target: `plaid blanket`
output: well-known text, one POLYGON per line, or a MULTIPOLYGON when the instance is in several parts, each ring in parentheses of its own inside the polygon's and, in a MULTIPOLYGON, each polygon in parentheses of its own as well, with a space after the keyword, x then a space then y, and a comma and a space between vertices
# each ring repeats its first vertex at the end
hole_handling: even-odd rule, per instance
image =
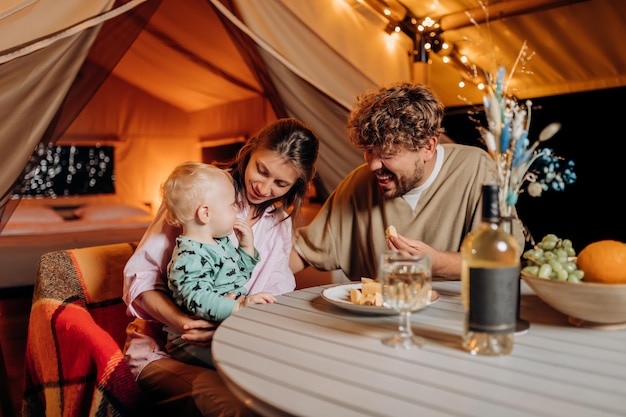
POLYGON ((25 358, 25 386, 22 410, 22 416, 135 416, 148 414, 141 392, 123 356, 122 349, 125 338, 125 329, 131 318, 125 315, 126 307, 122 299, 123 268, 136 246, 124 243, 61 251, 50 252, 42 256, 36 281, 31 309, 25 358))

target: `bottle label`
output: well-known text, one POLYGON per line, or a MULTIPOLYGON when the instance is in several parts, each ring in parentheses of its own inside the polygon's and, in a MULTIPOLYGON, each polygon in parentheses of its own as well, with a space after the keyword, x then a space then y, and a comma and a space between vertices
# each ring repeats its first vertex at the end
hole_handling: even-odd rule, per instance
POLYGON ((471 331, 491 334, 514 333, 517 319, 517 308, 520 273, 520 265, 512 267, 494 268, 469 268, 469 305, 468 328, 471 331))

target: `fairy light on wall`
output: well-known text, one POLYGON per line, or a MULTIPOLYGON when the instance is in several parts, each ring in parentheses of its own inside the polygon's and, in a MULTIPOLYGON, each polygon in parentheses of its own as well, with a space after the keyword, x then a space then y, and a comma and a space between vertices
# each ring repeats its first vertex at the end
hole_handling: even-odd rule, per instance
POLYGON ((114 156, 114 146, 54 146, 46 147, 40 144, 31 158, 28 169, 21 186, 14 192, 14 196, 47 197, 54 198, 64 196, 115 193, 114 156))

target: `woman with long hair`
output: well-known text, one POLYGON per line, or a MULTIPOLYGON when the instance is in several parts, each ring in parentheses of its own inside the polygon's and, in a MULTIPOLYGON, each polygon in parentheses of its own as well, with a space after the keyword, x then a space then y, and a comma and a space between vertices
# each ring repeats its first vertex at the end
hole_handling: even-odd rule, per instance
MULTIPOLYGON (((166 281, 166 273, 176 236, 180 234, 180 230, 164 221, 165 208, 161 207, 125 268, 124 300, 130 314, 137 318, 127 327, 126 358, 148 400, 154 405, 156 414, 169 415, 173 412, 188 416, 228 416, 245 415, 251 412, 229 392, 215 370, 186 364, 170 358, 165 351, 163 325, 167 325, 179 332, 187 342, 202 346, 209 346, 216 324, 190 317, 182 312, 170 298, 166 281)), ((265 127, 242 147, 234 160, 219 166, 232 174, 236 191, 238 217, 248 220, 254 234, 254 243, 261 257, 246 285, 248 293, 265 292, 277 295, 295 290, 295 278, 289 267, 289 256, 292 248, 293 224, 299 222, 300 209, 305 199, 306 191, 316 172, 315 166, 319 147, 319 140, 311 129, 296 119, 280 119, 265 127)))

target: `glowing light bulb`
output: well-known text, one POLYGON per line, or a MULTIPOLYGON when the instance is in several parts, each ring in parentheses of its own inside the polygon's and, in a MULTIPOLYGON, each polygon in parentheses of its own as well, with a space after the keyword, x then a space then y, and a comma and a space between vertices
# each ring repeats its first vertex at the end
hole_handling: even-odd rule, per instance
POLYGON ((435 22, 432 18, 428 17, 427 17, 423 20, 422 24, 423 26, 428 27, 432 27, 435 23, 435 22))

